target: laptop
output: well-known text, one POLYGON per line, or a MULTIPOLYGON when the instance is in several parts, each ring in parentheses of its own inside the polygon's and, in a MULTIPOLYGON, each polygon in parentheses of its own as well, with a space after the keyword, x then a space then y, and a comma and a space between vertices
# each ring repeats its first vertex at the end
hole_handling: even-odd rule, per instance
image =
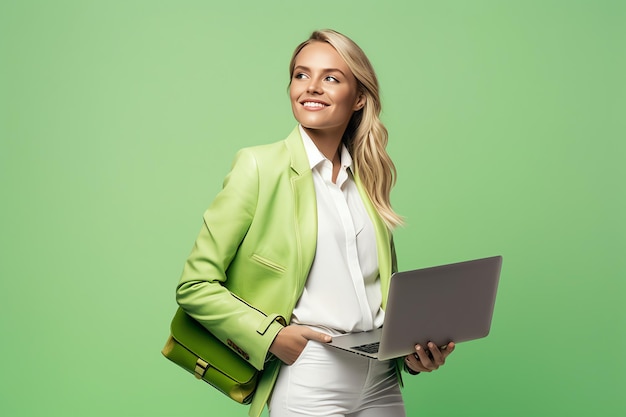
POLYGON ((383 327, 371 331, 335 336, 327 345, 360 355, 381 360, 386 360, 414 353, 416 343, 425 346, 430 340, 438 346, 443 346, 452 341, 457 343, 482 338, 489 334, 502 262, 502 256, 485 258, 409 271, 393 273, 391 280, 383 327))

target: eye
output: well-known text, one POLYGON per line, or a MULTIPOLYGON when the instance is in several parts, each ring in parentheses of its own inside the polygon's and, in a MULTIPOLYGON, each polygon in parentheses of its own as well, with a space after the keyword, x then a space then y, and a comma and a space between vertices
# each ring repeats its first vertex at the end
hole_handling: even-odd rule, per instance
POLYGON ((296 79, 303 79, 307 78, 306 74, 302 73, 296 73, 293 78, 296 79))
POLYGON ((339 80, 333 76, 327 76, 326 78, 325 76, 325 81, 335 82, 339 82, 339 80))

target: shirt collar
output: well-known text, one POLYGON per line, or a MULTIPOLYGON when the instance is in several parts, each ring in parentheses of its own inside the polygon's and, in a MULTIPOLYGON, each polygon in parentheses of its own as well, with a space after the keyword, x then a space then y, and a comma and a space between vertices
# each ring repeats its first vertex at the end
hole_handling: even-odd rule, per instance
MULTIPOLYGON (((320 151, 301 125, 299 125, 300 132, 307 155, 310 164, 310 168, 313 169, 319 165, 322 162, 327 159, 320 151)), ((340 157, 342 168, 352 170, 352 158, 345 145, 342 142, 341 147, 341 153, 340 157)))

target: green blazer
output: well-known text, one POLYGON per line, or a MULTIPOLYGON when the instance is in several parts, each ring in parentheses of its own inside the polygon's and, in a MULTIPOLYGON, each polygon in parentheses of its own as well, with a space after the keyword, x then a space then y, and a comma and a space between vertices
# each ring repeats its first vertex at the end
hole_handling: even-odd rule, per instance
MULTIPOLYGON (((280 369, 280 361, 267 352, 278 332, 288 323, 295 305, 302 293, 316 251, 317 229, 316 196, 309 161, 297 127, 286 140, 272 144, 243 149, 238 152, 231 171, 224 180, 223 188, 204 214, 204 223, 183 271, 176 294, 179 305, 227 345, 263 372, 249 412, 250 416, 258 417, 270 395, 280 369)), ((391 274, 396 268, 390 232, 372 205, 357 176, 356 183, 375 229, 384 309, 391 274)))

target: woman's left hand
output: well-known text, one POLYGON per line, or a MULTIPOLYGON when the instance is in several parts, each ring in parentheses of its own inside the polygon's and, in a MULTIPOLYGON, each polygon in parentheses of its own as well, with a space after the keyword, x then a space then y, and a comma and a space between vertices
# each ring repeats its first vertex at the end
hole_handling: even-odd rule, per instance
POLYGON ((409 369, 416 373, 423 372, 431 372, 438 369, 441 366, 445 364, 446 359, 453 351, 456 345, 452 342, 440 348, 430 341, 426 349, 419 344, 415 346, 415 353, 405 357, 405 362, 409 369))

